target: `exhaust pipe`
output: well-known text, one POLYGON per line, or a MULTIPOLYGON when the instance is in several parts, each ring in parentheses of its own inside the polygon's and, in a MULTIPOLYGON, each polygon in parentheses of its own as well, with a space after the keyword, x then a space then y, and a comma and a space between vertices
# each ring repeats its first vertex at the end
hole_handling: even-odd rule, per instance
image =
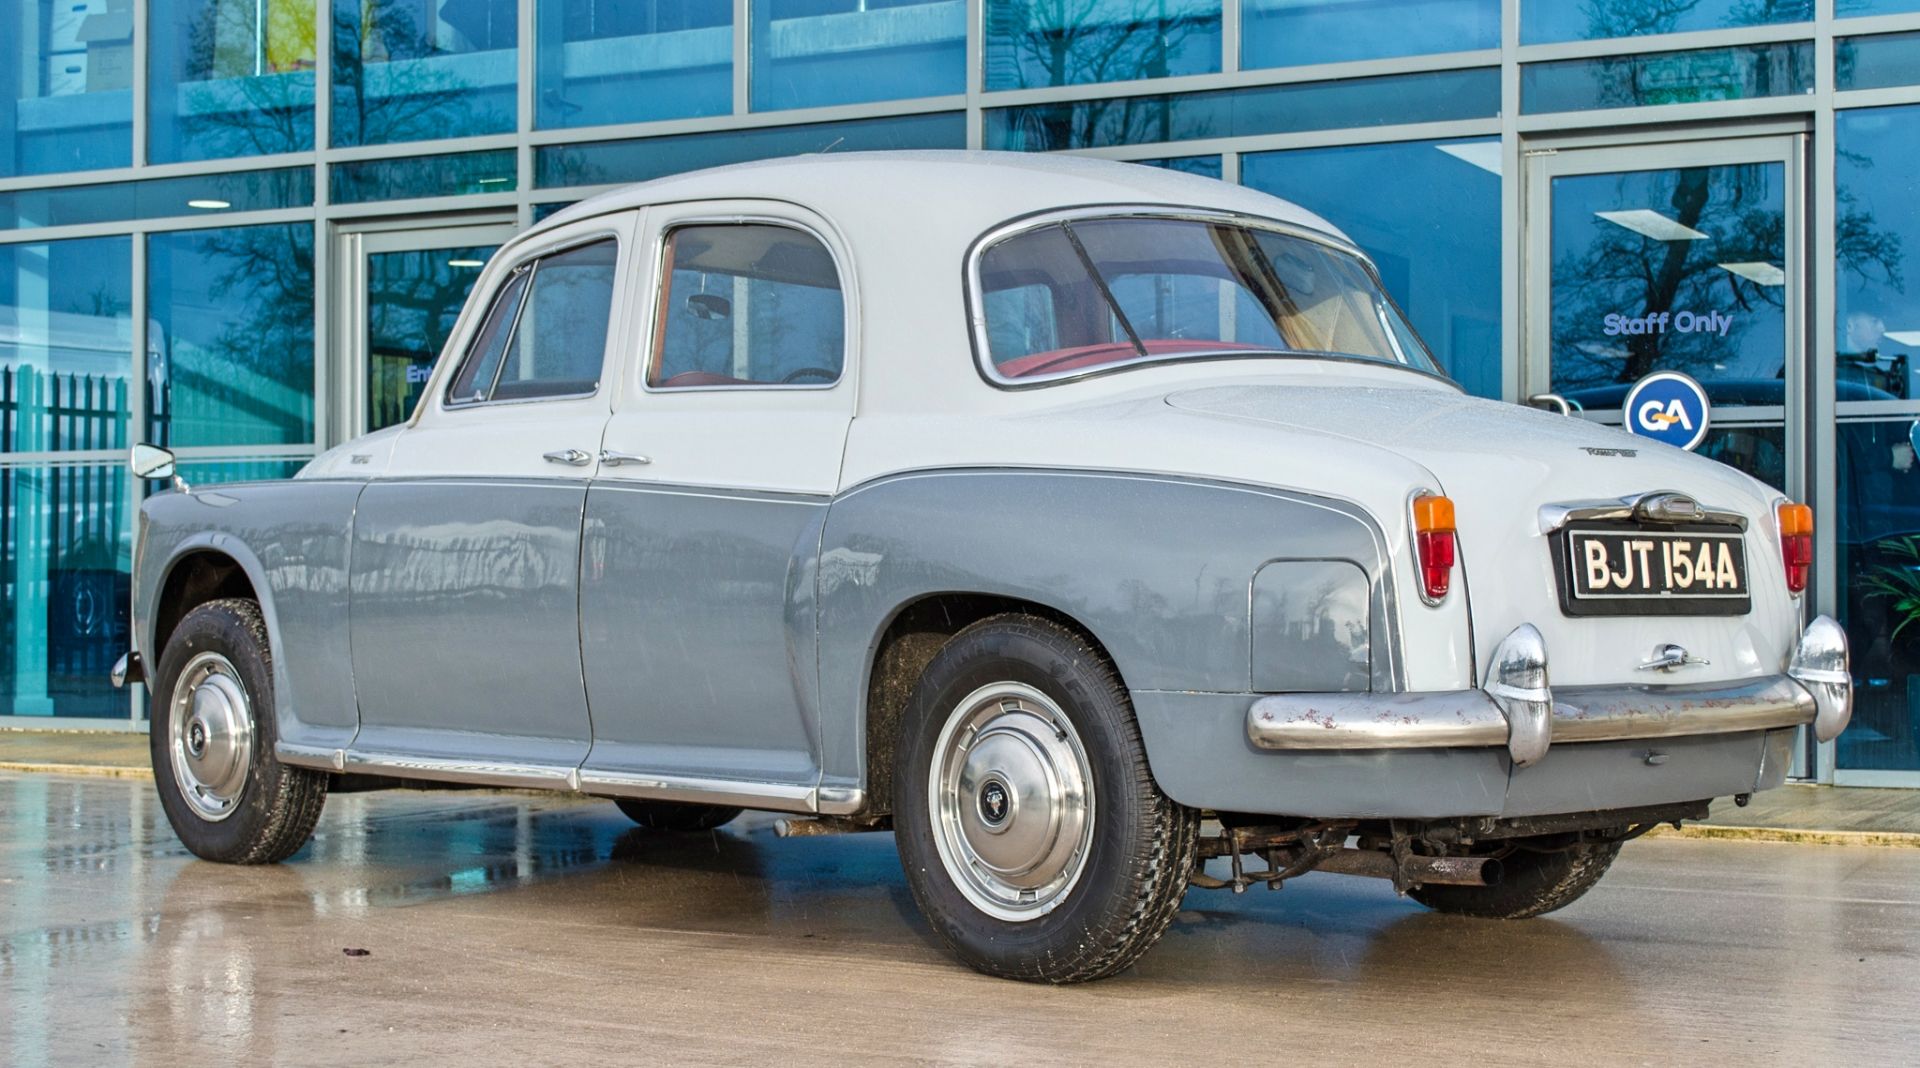
POLYGON ((1502 875, 1502 866, 1497 859, 1485 857, 1438 857, 1408 856, 1403 865, 1397 865, 1390 853, 1384 851, 1343 848, 1318 863, 1315 870, 1359 876, 1394 879, 1401 885, 1442 885, 1487 886, 1498 884, 1502 875))

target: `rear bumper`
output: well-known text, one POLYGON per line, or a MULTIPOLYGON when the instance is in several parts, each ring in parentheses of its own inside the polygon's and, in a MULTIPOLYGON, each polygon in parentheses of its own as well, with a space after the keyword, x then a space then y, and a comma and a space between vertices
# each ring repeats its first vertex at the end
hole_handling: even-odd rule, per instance
POLYGON ((1546 650, 1536 629, 1522 625, 1496 649, 1486 685, 1482 689, 1437 692, 1268 695, 1254 701, 1245 715, 1247 740, 1260 749, 1294 751, 1504 747, 1514 766, 1536 765, 1556 743, 1606 742, 1737 734, 1812 725, 1822 742, 1840 734, 1851 715, 1851 685, 1844 632, 1824 615, 1809 625, 1785 673, 1730 682, 1674 685, 1650 684, 1550 688, 1546 650))

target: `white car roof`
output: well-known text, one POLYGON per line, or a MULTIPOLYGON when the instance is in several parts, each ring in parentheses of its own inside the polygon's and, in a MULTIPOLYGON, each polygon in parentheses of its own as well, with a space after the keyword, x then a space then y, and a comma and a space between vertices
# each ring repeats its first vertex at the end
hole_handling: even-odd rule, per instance
POLYGON ((744 163, 674 175, 600 194, 558 212, 535 230, 599 214, 656 204, 708 199, 777 199, 800 204, 853 231, 869 220, 895 226, 907 221, 925 236, 965 243, 1005 221, 1038 212, 1083 205, 1130 204, 1196 207, 1239 212, 1304 227, 1350 241, 1326 220, 1290 202, 1251 189, 1164 168, 1075 156, 983 151, 929 150, 805 155, 744 163))
MULTIPOLYGON (((862 415, 947 410, 1013 410, 1065 400, 1058 390, 1007 391, 985 381, 970 347, 963 267, 968 249, 981 235, 1023 216, 1078 207, 1133 206, 1206 209, 1241 213, 1319 232, 1350 246, 1352 242, 1325 220, 1285 200, 1225 182, 1154 167, 1081 157, 1000 152, 904 151, 813 155, 754 162, 681 174, 611 191, 562 210, 515 240, 515 245, 548 229, 606 213, 699 200, 761 200, 794 203, 825 219, 849 248, 853 278, 842 279, 857 315, 855 381, 862 415)), ((1138 387, 1152 371, 1092 378, 1072 392, 1084 398, 1138 387)), ((1206 370, 1187 368, 1164 372, 1169 381, 1187 381, 1206 370)))

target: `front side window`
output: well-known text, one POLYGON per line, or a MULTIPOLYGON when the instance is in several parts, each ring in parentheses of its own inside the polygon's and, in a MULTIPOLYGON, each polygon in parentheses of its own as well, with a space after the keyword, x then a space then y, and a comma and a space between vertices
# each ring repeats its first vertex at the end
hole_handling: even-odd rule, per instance
POLYGON ((449 404, 460 404, 589 395, 597 391, 605 353, 616 273, 617 241, 605 239, 540 258, 518 269, 499 291, 448 393, 449 404))
POLYGON ((1437 370, 1426 350, 1360 258, 1312 239, 1238 222, 1132 217, 1061 222, 1025 231, 989 247, 977 262, 986 350, 993 376, 1011 383, 1066 377, 1122 365, 1196 358, 1333 355, 1394 363, 1430 372, 1437 370))
POLYGON ((830 251, 814 236, 789 226, 756 224, 685 225, 668 233, 662 275, 667 279, 658 313, 648 386, 662 388, 832 384, 841 377, 845 354, 845 313, 838 273, 830 251))

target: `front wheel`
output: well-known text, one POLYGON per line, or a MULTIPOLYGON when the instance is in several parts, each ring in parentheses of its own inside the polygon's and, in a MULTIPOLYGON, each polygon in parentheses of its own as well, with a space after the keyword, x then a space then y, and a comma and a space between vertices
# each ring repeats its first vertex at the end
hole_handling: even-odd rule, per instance
POLYGON ((1621 849, 1622 842, 1587 843, 1550 850, 1532 849, 1525 840, 1508 844, 1496 853, 1503 871, 1499 882, 1490 886, 1427 885, 1409 890, 1409 896, 1429 908, 1446 913, 1498 919, 1525 919, 1556 911, 1581 897, 1602 878, 1621 849))
POLYGON ((1163 935, 1179 908, 1194 863, 1199 814, 1163 795, 1151 776, 1128 696, 1110 663, 1078 633, 1049 620, 1011 614, 992 617, 962 630, 934 657, 915 688, 906 714, 896 761, 895 830, 905 873, 916 903, 950 951, 980 972, 1020 980, 1063 983, 1100 979, 1128 968, 1163 935))
POLYGON ((193 854, 208 860, 239 864, 264 864, 282 861, 306 844, 318 819, 328 790, 326 774, 281 764, 274 755, 275 730, 271 651, 260 607, 253 600, 230 598, 207 602, 189 611, 168 640, 152 682, 150 745, 154 776, 162 806, 177 835, 193 854))

